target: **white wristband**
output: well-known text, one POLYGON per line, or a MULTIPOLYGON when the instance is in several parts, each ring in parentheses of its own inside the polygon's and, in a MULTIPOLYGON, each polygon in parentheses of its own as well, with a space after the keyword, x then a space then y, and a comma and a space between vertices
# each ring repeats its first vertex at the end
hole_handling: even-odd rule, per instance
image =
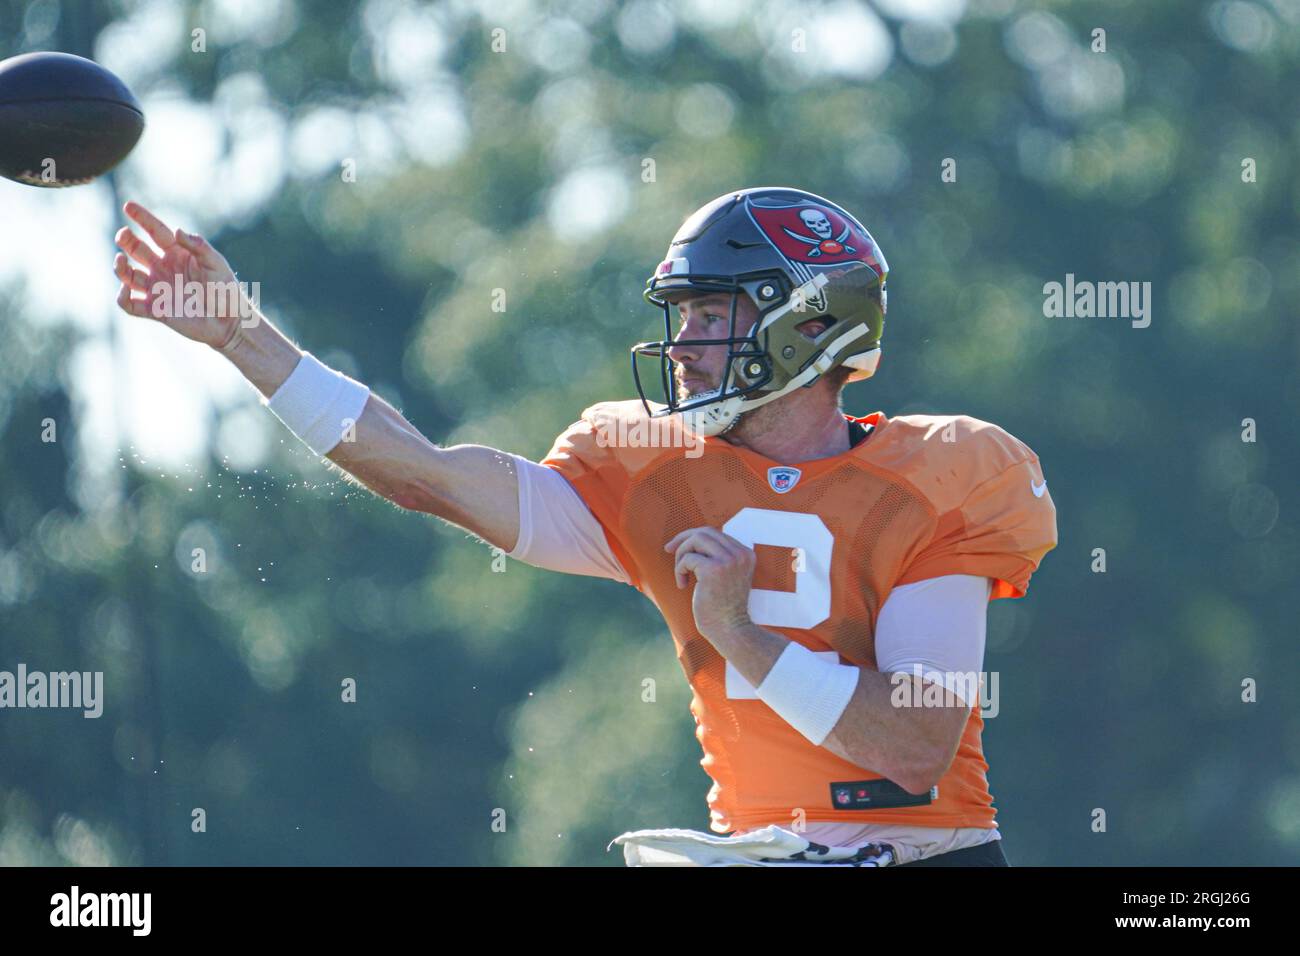
POLYGON ((859 668, 822 659, 803 646, 792 640, 756 690, 757 696, 793 727, 814 744, 820 746, 833 729, 852 698, 859 680, 859 668))
POLYGON ((317 455, 324 456, 340 443, 349 426, 353 426, 360 417, 370 394, 368 387, 325 365, 306 351, 292 373, 267 402, 271 411, 317 455))

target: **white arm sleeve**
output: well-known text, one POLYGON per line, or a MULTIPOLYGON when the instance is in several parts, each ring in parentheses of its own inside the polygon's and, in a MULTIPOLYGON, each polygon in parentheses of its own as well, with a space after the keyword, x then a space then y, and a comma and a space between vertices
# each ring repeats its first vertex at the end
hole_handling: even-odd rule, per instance
POLYGON ((982 669, 986 635, 986 615, 991 586, 991 579, 970 575, 946 575, 893 588, 877 618, 875 641, 877 668, 881 673, 903 672, 910 675, 918 665, 923 674, 933 671, 943 675, 942 684, 967 703, 970 688, 979 686, 963 682, 961 675, 979 675, 982 669))
POLYGON ((602 527, 566 478, 557 470, 512 454, 515 463, 519 494, 519 537, 510 557, 540 568, 568 573, 610 578, 631 585, 631 579, 611 550, 602 527))

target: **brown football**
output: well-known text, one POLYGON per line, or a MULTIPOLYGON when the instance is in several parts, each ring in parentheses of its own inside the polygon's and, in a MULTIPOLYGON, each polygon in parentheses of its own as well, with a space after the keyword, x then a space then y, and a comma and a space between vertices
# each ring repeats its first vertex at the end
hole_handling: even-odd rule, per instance
POLYGON ((144 131, 144 114, 134 95, 117 76, 91 60, 61 52, 41 52, 19 55, 0 62, 0 176, 37 187, 55 188, 84 184, 109 171, 128 155, 144 131))

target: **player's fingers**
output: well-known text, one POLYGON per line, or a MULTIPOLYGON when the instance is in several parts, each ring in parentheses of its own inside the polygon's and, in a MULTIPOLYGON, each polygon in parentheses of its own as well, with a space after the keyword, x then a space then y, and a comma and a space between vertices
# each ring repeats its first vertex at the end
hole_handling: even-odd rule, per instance
POLYGON ((677 551, 674 566, 680 582, 685 571, 693 572, 698 568, 721 561, 726 561, 729 556, 716 542, 702 538, 688 539, 677 551))
POLYGON ((224 262, 213 246, 201 235, 193 233, 188 233, 178 229, 176 233, 176 241, 195 256, 201 265, 210 270, 219 270, 224 266, 224 262))
POLYGON ((716 528, 709 526, 703 526, 693 530, 693 540, 697 542, 708 542, 707 553, 714 557, 727 558, 740 558, 744 553, 752 550, 745 545, 716 528))
POLYGON ((664 550, 668 552, 672 552, 683 538, 696 529, 688 529, 678 533, 665 543, 664 550))
POLYGON ((123 283, 131 287, 135 291, 146 292, 149 288, 147 272, 131 267, 125 255, 118 253, 114 260, 114 272, 123 283))
POLYGON ((690 576, 694 574, 700 566, 706 563, 708 559, 704 556, 696 553, 690 553, 679 556, 675 563, 674 571, 676 583, 679 589, 684 588, 689 582, 690 576))
POLYGON ((720 530, 718 532, 723 540, 733 547, 744 550, 752 550, 752 547, 732 536, 720 530))
POLYGON ((148 244, 141 239, 128 227, 123 227, 115 234, 115 244, 135 261, 150 270, 159 263, 160 257, 148 244))
POLYGON ((142 227, 160 248, 164 250, 175 242, 174 232, 152 213, 140 204, 130 200, 123 207, 125 213, 142 227))
POLYGON ((700 529, 701 534, 711 540, 716 542, 724 549, 730 551, 734 551, 749 550, 746 546, 734 538, 728 535, 720 529, 709 526, 700 529))
POLYGON ((724 550, 723 544, 715 538, 705 533, 706 529, 693 529, 676 544, 675 552, 678 557, 694 552, 700 553, 715 557, 723 554, 724 550))
POLYGON ((179 244, 196 256, 201 257, 205 254, 205 244, 199 235, 177 229, 175 232, 175 237, 178 244, 179 244))
POLYGON ((146 300, 142 298, 138 299, 132 297, 132 290, 126 284, 120 286, 117 298, 117 303, 122 310, 132 315, 145 318, 151 317, 146 300))
POLYGON ((699 526, 701 527, 691 528, 680 532, 664 545, 664 550, 670 552, 675 550, 680 544, 684 540, 690 536, 713 530, 707 526, 699 526))
POLYGON ((719 530, 717 533, 722 546, 727 552, 735 558, 742 561, 756 560, 757 556, 754 548, 734 538, 719 530))

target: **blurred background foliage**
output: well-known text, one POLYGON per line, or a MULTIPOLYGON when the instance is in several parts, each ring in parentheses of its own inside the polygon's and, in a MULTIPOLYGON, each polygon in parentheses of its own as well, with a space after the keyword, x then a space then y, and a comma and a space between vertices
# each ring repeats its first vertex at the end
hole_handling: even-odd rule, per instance
POLYGON ((295 341, 371 384, 437 443, 480 442, 537 458, 588 403, 631 396, 627 346, 660 333, 639 293, 680 220, 708 199, 739 185, 791 184, 829 196, 860 215, 893 266, 882 372, 846 392, 850 412, 962 412, 999 423, 1039 452, 1059 510, 1060 540, 1023 600, 992 605, 985 669, 1000 672, 1001 712, 985 729, 991 784, 1013 864, 1293 864, 1300 859, 1300 717, 1297 652, 1300 209, 1300 1, 1033 2, 1002 0, 507 2, 241 0, 0 2, 0 57, 47 48, 92 55, 130 82, 149 114, 145 140, 111 182, 56 193, 0 182, 0 669, 103 670, 107 705, 98 721, 61 711, 0 711, 0 864, 621 864, 604 844, 628 828, 708 825, 685 682, 655 608, 628 587, 506 564, 464 533, 358 492, 288 435, 217 355, 114 312, 111 239, 121 198, 136 198, 213 240, 295 341), (1044 318, 1042 285, 1077 278, 1153 283, 1153 324, 1044 318), (208 549, 208 573, 189 570, 193 547, 208 549), (357 679, 358 702, 340 703, 340 681, 357 679), (1243 679, 1259 681, 1258 704, 1241 703, 1243 679), (207 833, 190 832, 194 807, 207 810, 207 833), (1091 573, 1093 548, 1106 548, 1107 573, 1091 573), (1259 441, 1240 441, 1245 417, 1257 420, 1259 441), (1107 833, 1091 832, 1094 807, 1107 811, 1107 833), (957 160, 957 182, 940 181, 943 159, 957 160))

